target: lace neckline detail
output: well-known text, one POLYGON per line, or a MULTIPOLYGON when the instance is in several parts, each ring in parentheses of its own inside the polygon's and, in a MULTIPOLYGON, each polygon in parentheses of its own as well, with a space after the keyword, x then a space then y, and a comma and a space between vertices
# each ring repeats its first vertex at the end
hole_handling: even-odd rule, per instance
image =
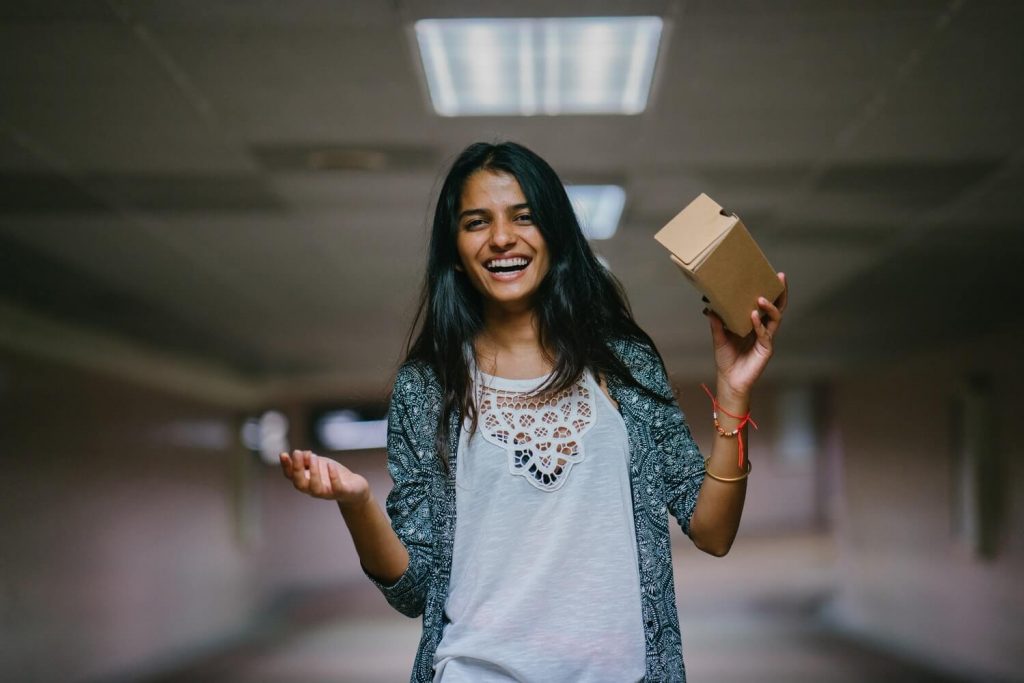
POLYGON ((485 440, 505 450, 510 474, 522 477, 536 488, 548 492, 556 491, 564 485, 573 467, 585 459, 583 436, 593 426, 596 414, 595 391, 586 371, 575 384, 560 392, 532 395, 551 375, 534 379, 516 380, 488 375, 476 370, 476 393, 478 412, 478 430, 485 440))

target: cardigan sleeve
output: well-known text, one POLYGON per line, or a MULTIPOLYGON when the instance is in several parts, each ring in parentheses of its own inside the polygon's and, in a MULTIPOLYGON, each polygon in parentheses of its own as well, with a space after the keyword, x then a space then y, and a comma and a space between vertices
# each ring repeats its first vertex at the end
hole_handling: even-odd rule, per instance
POLYGON ((422 429, 423 421, 434 413, 427 409, 428 396, 423 371, 407 363, 401 367, 396 378, 389 409, 387 442, 388 468, 395 485, 387 498, 386 507, 393 529, 409 553, 409 564, 405 573, 393 584, 386 585, 367 573, 368 577, 382 592, 389 604, 406 616, 414 617, 423 613, 433 565, 433 537, 430 506, 429 481, 425 473, 435 455, 432 429, 422 429))
POLYGON ((644 345, 639 345, 643 371, 635 374, 636 378, 663 400, 652 400, 652 413, 650 417, 650 428, 660 460, 668 510, 677 520, 684 533, 690 536, 690 524, 705 474, 703 459, 698 446, 692 437, 687 421, 676 400, 670 384, 664 364, 654 349, 644 345))

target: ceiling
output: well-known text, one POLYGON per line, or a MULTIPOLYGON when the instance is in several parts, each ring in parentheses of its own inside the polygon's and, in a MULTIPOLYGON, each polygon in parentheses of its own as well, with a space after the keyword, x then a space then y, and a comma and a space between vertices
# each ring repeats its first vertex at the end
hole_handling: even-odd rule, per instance
POLYGON ((1024 193, 1024 53, 1020 46, 1024 2, 970 1, 709 0, 630 2, 516 2, 138 0, 131 2, 0 1, 0 344, 239 402, 279 397, 367 396, 384 391, 402 352, 423 270, 427 222, 447 162, 470 141, 516 139, 545 156, 568 182, 619 182, 628 191, 624 220, 614 239, 593 244, 626 286, 636 313, 678 375, 706 376, 711 370, 708 332, 699 301, 651 236, 695 195, 704 191, 741 216, 773 264, 791 278, 791 303, 772 373, 778 378, 821 378, 959 339, 1020 326, 1010 311, 1021 300, 1024 251, 1020 198, 1024 193), (667 21, 649 108, 638 116, 440 118, 430 106, 410 27, 419 17, 572 15, 653 14, 667 21), (311 167, 309 156, 328 153, 335 162, 329 170, 311 167))

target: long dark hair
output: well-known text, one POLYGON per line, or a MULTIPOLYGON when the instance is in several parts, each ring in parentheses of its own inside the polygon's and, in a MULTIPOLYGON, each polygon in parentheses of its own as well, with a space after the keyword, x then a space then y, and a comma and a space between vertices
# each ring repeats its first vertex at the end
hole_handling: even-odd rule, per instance
POLYGON ((449 419, 454 409, 476 422, 469 363, 466 352, 484 325, 482 296, 456 266, 461 264, 456 245, 461 194, 468 177, 481 170, 510 174, 517 180, 548 249, 551 263, 534 300, 542 348, 550 354, 555 370, 540 391, 561 391, 573 385, 587 368, 599 376, 613 375, 622 382, 642 388, 608 346, 611 339, 633 339, 655 348, 652 340, 635 322, 620 283, 596 258, 583 234, 563 184, 548 162, 522 145, 506 142, 498 144, 473 143, 456 158, 443 183, 434 213, 426 275, 419 306, 409 337, 407 360, 424 362, 434 370, 443 392, 443 405, 437 431, 437 453, 447 469, 448 460, 449 419))

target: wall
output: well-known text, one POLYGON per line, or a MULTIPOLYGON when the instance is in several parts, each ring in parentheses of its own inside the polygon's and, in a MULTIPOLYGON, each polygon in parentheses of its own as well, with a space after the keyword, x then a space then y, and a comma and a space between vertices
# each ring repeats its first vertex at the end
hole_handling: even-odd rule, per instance
POLYGON ((1020 534, 1024 485, 1018 428, 1024 409, 1024 365, 1020 357, 1020 334, 1008 334, 849 376, 836 384, 835 429, 843 456, 843 499, 837 512, 840 593, 832 614, 839 625, 879 644, 983 680, 1016 680, 1024 666, 1024 589, 1019 580, 1024 573, 1024 535, 1020 534), (980 458, 993 466, 977 507, 992 516, 987 526, 992 546, 988 557, 973 551, 971 542, 959 531, 961 516, 956 511, 964 478, 958 464, 957 398, 975 377, 988 385, 980 458))
MULTIPOLYGON (((831 526, 832 500, 836 493, 833 474, 837 464, 833 455, 827 448, 824 420, 828 410, 828 392, 824 386, 816 382, 788 383, 773 381, 769 374, 755 389, 751 402, 751 413, 759 429, 747 428, 747 443, 752 469, 748 482, 743 517, 737 538, 740 543, 743 537, 812 531, 827 531, 831 526), (780 397, 795 390, 808 390, 818 404, 806 436, 812 447, 807 453, 788 452, 783 437, 784 407, 780 397)), ((673 377, 673 386, 694 438, 705 456, 709 455, 714 437, 711 403, 700 386, 701 379, 673 377)))
MULTIPOLYGON (((3 522, 0 574, 0 680, 36 681, 87 680, 116 676, 130 678, 189 658, 248 628, 282 593, 330 583, 362 580, 362 575, 335 505, 298 495, 276 469, 261 465, 238 446, 237 429, 241 414, 78 370, 0 353, 0 518, 3 522)), ((382 452, 352 456, 381 492, 387 488, 382 452)))

